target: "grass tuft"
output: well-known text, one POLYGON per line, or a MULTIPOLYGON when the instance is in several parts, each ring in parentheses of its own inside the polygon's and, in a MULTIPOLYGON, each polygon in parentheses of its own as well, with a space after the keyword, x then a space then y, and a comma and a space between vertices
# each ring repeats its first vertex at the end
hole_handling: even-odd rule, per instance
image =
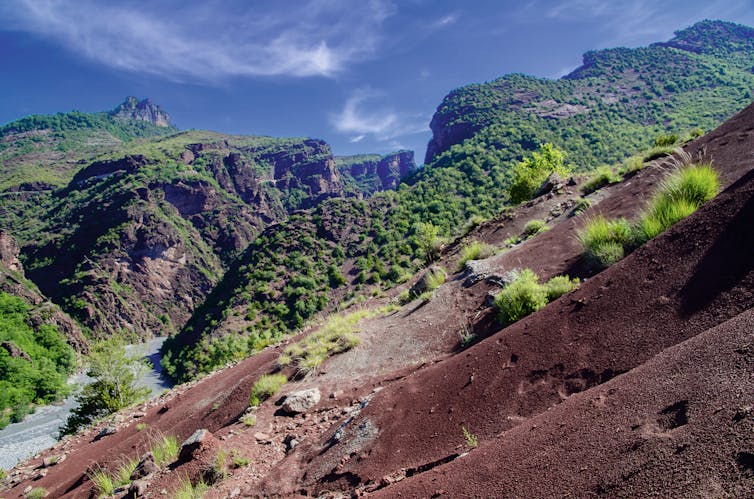
POLYGON ((100 467, 99 466, 96 470, 92 471, 87 475, 93 485, 97 497, 105 497, 113 495, 116 486, 112 476, 107 471, 100 467))
POLYGON ((487 258, 495 254, 496 248, 488 244, 478 241, 474 241, 464 246, 461 250, 457 268, 458 271, 462 270, 466 262, 470 260, 477 260, 487 258))
POLYGON ((552 278, 544 285, 546 292, 548 302, 552 301, 569 292, 575 289, 579 286, 579 279, 577 278, 572 279, 568 276, 562 275, 560 276, 556 276, 552 278))
POLYGON ((535 220, 528 221, 524 228, 522 235, 524 239, 529 238, 546 231, 550 229, 544 220, 535 220))
POLYGON ((282 386, 286 384, 288 380, 286 376, 282 374, 269 374, 261 376, 253 386, 250 397, 250 405, 254 406, 258 406, 265 400, 276 394, 282 386))
POLYGON ((632 229, 628 221, 622 218, 617 220, 608 220, 601 214, 588 220, 578 233, 577 237, 585 250, 585 256, 588 262, 595 267, 601 269, 606 268, 623 258, 625 252, 625 248, 630 247, 633 241, 632 229))
POLYGON ((131 482, 131 476, 139 463, 139 459, 135 458, 125 458, 116 471, 113 477, 114 485, 117 487, 126 485, 131 482))
POLYGON ((478 440, 477 436, 473 434, 464 426, 462 426, 462 430, 463 434, 467 447, 472 449, 478 447, 478 440))
POLYGON ((538 276, 530 269, 520 271, 514 281, 505 287, 495 298, 494 305, 499 315, 499 319, 504 325, 508 325, 544 307, 547 303, 578 287, 579 279, 571 279, 567 276, 555 276, 544 284, 540 284, 538 276))
POLYGON ((162 467, 173 462, 177 459, 180 449, 178 441, 176 437, 171 435, 167 436, 163 435, 158 437, 152 446, 151 451, 155 458, 155 461, 158 467, 162 467))
POLYGON ((588 194, 610 184, 618 182, 621 180, 621 176, 614 171, 611 167, 605 165, 598 168, 584 183, 581 188, 581 189, 584 194, 588 194))
POLYGON ((187 478, 182 479, 178 488, 173 493, 172 497, 175 499, 202 499, 205 494, 209 489, 209 487, 204 481, 200 481, 196 484, 192 484, 190 480, 187 478))

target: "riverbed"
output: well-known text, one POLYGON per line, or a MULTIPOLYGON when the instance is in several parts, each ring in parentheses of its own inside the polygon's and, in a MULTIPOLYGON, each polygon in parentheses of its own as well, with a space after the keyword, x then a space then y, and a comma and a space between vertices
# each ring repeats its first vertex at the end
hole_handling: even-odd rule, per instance
MULTIPOLYGON (((52 446, 56 443, 60 428, 66 421, 70 412, 76 406, 74 393, 65 400, 57 404, 38 407, 34 413, 26 417, 22 422, 10 424, 0 431, 0 468, 7 470, 15 466, 18 462, 52 446)), ((160 364, 159 351, 165 339, 164 337, 157 337, 143 344, 130 345, 125 348, 131 353, 139 353, 148 359, 153 367, 140 380, 141 385, 148 387, 152 390, 152 396, 156 396, 172 386, 169 381, 163 374, 160 364)), ((70 379, 69 383, 80 387, 92 380, 84 374, 77 374, 70 379)))

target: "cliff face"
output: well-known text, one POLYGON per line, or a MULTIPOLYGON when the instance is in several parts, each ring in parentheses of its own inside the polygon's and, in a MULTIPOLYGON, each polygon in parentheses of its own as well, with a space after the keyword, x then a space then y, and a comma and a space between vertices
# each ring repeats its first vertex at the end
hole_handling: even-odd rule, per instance
POLYGON ((147 122, 160 127, 168 127, 171 125, 170 120, 170 116, 156 104, 152 103, 149 99, 139 100, 136 97, 130 96, 110 113, 112 116, 121 120, 130 120, 147 122))
POLYGON ((417 169, 414 159, 414 151, 399 151, 384 156, 374 155, 365 155, 342 157, 336 158, 336 164, 344 180, 345 187, 348 194, 353 195, 368 196, 378 191, 393 190, 397 188, 400 181, 414 173, 417 169))

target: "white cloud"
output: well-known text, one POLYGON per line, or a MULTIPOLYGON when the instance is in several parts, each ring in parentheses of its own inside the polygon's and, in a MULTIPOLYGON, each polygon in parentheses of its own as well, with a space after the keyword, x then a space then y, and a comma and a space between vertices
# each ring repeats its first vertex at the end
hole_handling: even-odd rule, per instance
POLYGON ((385 104, 383 95, 371 89, 358 89, 346 101, 341 111, 331 115, 330 120, 335 129, 340 133, 351 136, 349 141, 353 143, 358 142, 369 136, 380 141, 387 141, 402 136, 425 132, 427 128, 428 119, 419 115, 411 115, 407 113, 400 113, 385 104))
POLYGON ((0 6, 0 29, 25 31, 60 44, 77 53, 115 68, 158 75, 172 80, 215 81, 231 76, 331 76, 343 70, 348 64, 374 54, 380 42, 382 23, 395 12, 388 0, 371 0, 355 3, 344 0, 297 0, 282 7, 278 2, 223 2, 211 1, 192 6, 176 0, 157 2, 125 2, 115 6, 92 0, 12 0, 0 6))
POLYGON ((437 28, 441 28, 455 23, 458 19, 458 14, 449 14, 439 19, 432 23, 432 27, 437 28))

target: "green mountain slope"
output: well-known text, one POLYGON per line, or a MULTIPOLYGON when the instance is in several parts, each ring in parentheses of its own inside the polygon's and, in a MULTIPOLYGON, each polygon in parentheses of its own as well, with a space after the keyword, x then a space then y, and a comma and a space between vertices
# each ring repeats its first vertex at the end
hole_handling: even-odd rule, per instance
POLYGON ((165 364, 171 375, 184 380, 250 353, 300 326, 323 310, 332 310, 336 303, 377 286, 388 287, 406 279, 424 263, 426 224, 432 224, 445 237, 459 230, 471 217, 496 215, 508 205, 507 188, 511 179, 511 167, 544 142, 552 142, 566 153, 567 161, 576 171, 587 171, 605 163, 613 163, 650 146, 659 132, 683 132, 696 127, 711 128, 749 103, 754 78, 744 62, 754 60, 751 29, 722 22, 704 22, 681 32, 668 44, 636 49, 615 49, 586 54, 585 65, 561 80, 546 80, 513 74, 487 84, 471 85, 448 94, 432 120, 433 137, 428 149, 426 166, 393 192, 379 193, 367 200, 332 200, 264 231, 242 255, 177 337, 165 344, 165 364), (693 51, 679 47, 683 43, 695 45, 693 51))

